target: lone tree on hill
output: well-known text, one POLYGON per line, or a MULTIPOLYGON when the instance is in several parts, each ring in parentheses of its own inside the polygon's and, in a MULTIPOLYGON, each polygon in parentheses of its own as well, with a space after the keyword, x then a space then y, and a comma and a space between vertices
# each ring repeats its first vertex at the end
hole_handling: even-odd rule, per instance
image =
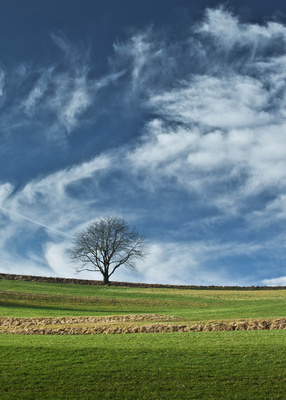
POLYGON ((66 250, 68 254, 73 262, 81 262, 80 266, 76 267, 76 271, 80 272, 84 270, 91 271, 98 271, 102 274, 104 284, 108 285, 110 276, 122 265, 131 270, 135 271, 135 259, 143 259, 145 255, 145 236, 140 234, 128 225, 124 219, 116 217, 107 217, 92 222, 80 233, 76 234, 72 247, 66 250))

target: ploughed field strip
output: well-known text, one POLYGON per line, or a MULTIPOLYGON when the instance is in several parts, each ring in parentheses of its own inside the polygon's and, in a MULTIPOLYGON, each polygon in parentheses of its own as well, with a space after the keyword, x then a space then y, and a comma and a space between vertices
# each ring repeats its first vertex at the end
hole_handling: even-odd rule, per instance
POLYGON ((62 318, 56 317, 24 318, 4 317, 0 317, 0 333, 12 334, 37 335, 75 335, 114 334, 145 333, 184 332, 198 332, 252 330, 267 330, 286 329, 286 318, 264 319, 253 320, 221 321, 212 321, 189 324, 176 324, 177 317, 171 316, 165 316, 154 314, 141 314, 139 315, 131 315, 100 317, 66 317, 62 318))

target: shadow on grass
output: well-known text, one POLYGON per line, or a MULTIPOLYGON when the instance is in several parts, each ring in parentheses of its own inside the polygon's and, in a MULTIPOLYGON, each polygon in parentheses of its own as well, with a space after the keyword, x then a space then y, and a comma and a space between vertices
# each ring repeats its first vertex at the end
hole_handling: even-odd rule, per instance
MULTIPOLYGON (((86 313, 90 313, 90 315, 97 314, 97 313, 104 314, 104 313, 109 314, 138 314, 153 313, 153 311, 141 309, 131 310, 119 309, 95 307, 88 308, 86 309, 79 306, 71 307, 52 306, 46 305, 41 305, 25 304, 18 302, 0 301, 0 307, 1 307, 13 310, 13 314, 15 313, 15 309, 24 310, 35 310, 35 317, 39 315, 39 310, 43 310, 45 314, 49 311, 56 311, 64 313, 73 313, 73 315, 79 315, 80 312, 86 313)), ((160 313, 160 311, 156 309, 156 313, 160 313)))

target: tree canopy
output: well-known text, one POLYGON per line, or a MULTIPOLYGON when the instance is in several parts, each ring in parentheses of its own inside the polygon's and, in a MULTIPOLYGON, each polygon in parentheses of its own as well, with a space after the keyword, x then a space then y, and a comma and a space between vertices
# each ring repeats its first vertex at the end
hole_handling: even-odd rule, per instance
POLYGON ((119 267, 124 266, 132 271, 136 270, 135 261, 139 259, 143 259, 146 254, 145 236, 140 234, 133 228, 122 218, 112 216, 93 221, 81 232, 76 235, 71 248, 66 250, 73 262, 78 263, 75 271, 80 272, 84 270, 91 271, 98 271, 102 274, 104 284, 109 284, 109 278, 119 267))

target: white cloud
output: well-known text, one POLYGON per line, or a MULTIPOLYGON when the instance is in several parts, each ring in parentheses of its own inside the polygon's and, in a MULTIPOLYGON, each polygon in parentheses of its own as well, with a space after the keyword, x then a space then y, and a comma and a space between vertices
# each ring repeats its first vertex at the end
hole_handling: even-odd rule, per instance
POLYGON ((40 77, 30 92, 28 96, 25 100, 23 105, 26 112, 30 115, 34 112, 35 108, 39 105, 39 103, 45 94, 46 90, 47 91, 52 79, 53 69, 52 67, 42 70, 41 72, 41 76, 40 77))
MULTIPOLYGON (((64 231, 74 228, 81 220, 85 222, 91 219, 86 216, 91 212, 87 206, 91 199, 86 199, 84 205, 75 198, 71 197, 67 191, 68 186, 75 183, 81 184, 81 182, 88 178, 92 178, 96 179, 96 174, 105 173, 110 167, 113 156, 105 155, 96 157, 92 160, 73 167, 56 172, 41 179, 37 179, 30 182, 21 190, 16 193, 5 205, 6 208, 59 230, 64 231)), ((96 197, 92 199, 96 203, 96 197)))
POLYGON ((267 90, 263 87, 261 82, 253 78, 236 75, 225 77, 222 75, 221 77, 203 76, 194 77, 189 81, 182 82, 177 88, 159 95, 156 95, 150 98, 150 107, 154 108, 156 112, 168 120, 180 122, 188 124, 199 124, 205 129, 211 127, 219 127, 223 129, 240 128, 250 126, 265 125, 275 118, 263 110, 267 104, 268 96, 267 90))
POLYGON ((0 185, 0 206, 4 203, 8 196, 12 193, 13 189, 13 185, 9 183, 5 183, 0 185))
POLYGON ((177 72, 178 64, 175 59, 176 55, 175 47, 168 49, 164 40, 150 27, 144 31, 134 34, 131 38, 124 42, 114 44, 114 56, 112 62, 115 71, 123 71, 122 76, 124 99, 126 103, 135 101, 140 103, 146 100, 151 93, 163 87, 174 79, 173 74, 177 72))
POLYGON ((22 256, 18 256, 17 254, 10 254, 6 252, 1 249, 1 261, 2 265, 1 272, 11 274, 27 275, 38 276, 53 276, 51 271, 43 261, 41 257, 36 258, 34 254, 30 254, 30 257, 27 258, 22 256))
POLYGON ((1 97, 4 95, 3 88, 4 90, 5 78, 5 74, 3 70, 1 68, 0 73, 0 95, 1 97))
MULTIPOLYGON (((68 260, 65 254, 65 249, 71 244, 67 242, 58 243, 48 242, 44 248, 44 254, 46 261, 52 272, 52 276, 68 277, 73 278, 82 278, 77 276, 73 268, 73 266, 68 260)), ((93 276, 89 279, 95 279, 93 276)))
POLYGON ((69 77, 66 79, 59 79, 59 85, 57 85, 56 94, 55 98, 52 100, 54 109, 58 116, 60 122, 66 129, 68 133, 77 125, 77 121, 81 114, 85 112, 91 104, 91 99, 89 93, 88 84, 84 75, 79 78, 74 78, 69 77))
POLYGON ((224 243, 205 241, 194 241, 187 244, 178 242, 156 242, 151 244, 147 258, 142 262, 138 263, 137 267, 138 273, 133 274, 129 271, 119 270, 114 278, 125 281, 129 279, 133 282, 149 282, 165 284, 206 285, 219 285, 223 286, 232 285, 250 285, 252 283, 249 277, 238 277, 237 271, 228 271, 225 266, 214 268, 213 264, 213 260, 218 260, 222 257, 227 258, 236 255, 255 255, 262 247, 258 244, 224 243))
POLYGON ((64 53, 69 55, 70 56, 73 52, 73 48, 70 43, 66 36, 62 34, 62 33, 58 35, 53 33, 51 33, 50 36, 54 42, 64 53))
POLYGON ((284 276, 277 278, 265 279, 261 281, 261 284, 267 286, 286 286, 286 276, 284 276))
POLYGON ((115 61, 119 64, 119 68, 124 68, 130 69, 131 75, 132 88, 134 90, 143 83, 144 79, 144 68, 148 67, 149 56, 152 54, 151 48, 152 44, 150 41, 150 35, 151 31, 149 30, 143 33, 134 35, 128 42, 124 43, 118 43, 114 44, 114 51, 116 55, 115 61))
POLYGON ((229 12, 224 7, 220 7, 216 9, 207 9, 205 15, 205 19, 203 23, 198 25, 196 31, 208 37, 212 37, 225 49, 229 51, 234 50, 236 45, 243 47, 251 46, 253 52, 253 56, 255 56, 255 52, 263 51, 269 45, 275 45, 275 41, 279 41, 279 46, 286 44, 286 27, 280 23, 269 21, 263 25, 252 23, 244 23, 240 21, 238 17, 229 12))

